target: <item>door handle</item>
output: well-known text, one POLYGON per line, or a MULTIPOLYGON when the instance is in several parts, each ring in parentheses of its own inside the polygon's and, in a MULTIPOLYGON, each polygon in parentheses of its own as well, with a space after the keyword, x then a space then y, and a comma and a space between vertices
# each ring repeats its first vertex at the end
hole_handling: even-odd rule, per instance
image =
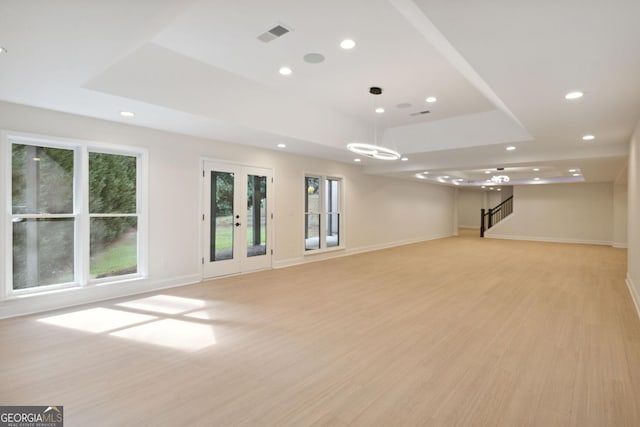
POLYGON ((241 225, 239 222, 236 222, 235 225, 237 227, 241 225))

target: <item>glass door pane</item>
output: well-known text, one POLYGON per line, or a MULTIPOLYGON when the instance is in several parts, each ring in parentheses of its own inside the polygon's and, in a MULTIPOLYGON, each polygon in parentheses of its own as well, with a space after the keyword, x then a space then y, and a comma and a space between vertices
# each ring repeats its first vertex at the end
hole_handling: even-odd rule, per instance
POLYGON ((267 176, 250 175, 249 173, 247 183, 247 257, 252 257, 266 254, 267 209, 267 176))
POLYGON ((204 210, 202 218, 204 222, 203 233, 203 278, 216 277, 269 268, 272 262, 271 237, 272 227, 268 224, 273 218, 268 210, 272 203, 269 199, 272 195, 271 186, 273 181, 270 169, 204 161, 203 165, 204 171, 204 210))
POLYGON ((225 172, 211 171, 211 199, 210 254, 210 262, 234 259, 234 221, 235 217, 234 206, 234 188, 235 180, 234 173, 225 172))

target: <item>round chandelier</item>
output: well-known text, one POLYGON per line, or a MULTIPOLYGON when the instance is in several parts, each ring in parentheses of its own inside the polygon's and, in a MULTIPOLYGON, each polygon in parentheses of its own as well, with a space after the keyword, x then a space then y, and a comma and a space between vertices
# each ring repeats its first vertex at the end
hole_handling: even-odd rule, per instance
POLYGON ((504 175, 497 175, 491 177, 491 181, 497 184, 502 184, 507 183, 511 180, 510 179, 508 176, 504 175))
POLYGON ((347 145, 348 150, 358 154, 364 156, 381 160, 396 160, 402 156, 397 152, 388 148, 372 144, 354 142, 347 145))
MULTIPOLYGON (((397 160, 401 158, 401 154, 396 151, 389 148, 377 145, 377 127, 374 120, 374 144, 355 142, 350 143, 346 146, 348 150, 359 155, 380 160, 397 160)), ((382 94, 382 88, 374 86, 369 88, 369 93, 373 95, 378 95, 382 94)), ((376 110, 375 100, 374 96, 374 110, 376 110)))

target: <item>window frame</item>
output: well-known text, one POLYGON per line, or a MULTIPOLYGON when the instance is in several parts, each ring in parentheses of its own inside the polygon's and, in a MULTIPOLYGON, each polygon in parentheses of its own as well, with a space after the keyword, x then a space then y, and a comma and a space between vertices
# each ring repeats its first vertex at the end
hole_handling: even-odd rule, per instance
POLYGON ((303 202, 303 216, 312 215, 319 215, 320 219, 319 229, 319 235, 320 247, 316 249, 306 249, 306 221, 303 221, 303 237, 302 242, 303 254, 308 255, 315 254, 345 249, 344 206, 344 178, 340 176, 309 173, 305 173, 303 177, 306 189, 306 179, 313 178, 319 179, 319 188, 320 208, 318 212, 314 211, 307 211, 306 200, 306 193, 303 202), (338 231, 339 229, 338 246, 327 246, 327 230, 328 216, 332 214, 338 214, 338 231), (328 211, 326 190, 327 184, 330 180, 338 182, 338 189, 339 193, 337 198, 338 210, 328 211))
POLYGON ((0 140, 6 146, 3 151, 5 171, 0 182, 6 194, 4 200, 5 224, 2 228, 5 242, 0 253, 5 272, 3 279, 0 283, 0 299, 7 299, 32 295, 41 295, 45 293, 67 289, 81 289, 99 285, 117 283, 126 281, 143 279, 148 276, 147 198, 148 190, 147 180, 148 162, 148 152, 146 148, 105 143, 7 131, 0 133, 0 140), (136 157, 136 214, 138 221, 137 250, 137 272, 97 279, 90 279, 90 223, 91 215, 89 211, 89 152, 128 156, 136 157), (22 289, 13 289, 13 233, 12 222, 15 217, 47 218, 70 217, 74 219, 74 277, 72 282, 30 287, 22 289), (12 197, 12 148, 14 144, 73 150, 74 154, 73 185, 73 214, 13 214, 12 197))

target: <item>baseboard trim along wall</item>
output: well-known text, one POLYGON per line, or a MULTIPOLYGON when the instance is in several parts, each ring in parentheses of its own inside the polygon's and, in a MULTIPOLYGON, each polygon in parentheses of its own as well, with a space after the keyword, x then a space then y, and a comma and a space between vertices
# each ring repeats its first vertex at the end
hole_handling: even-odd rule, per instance
POLYGON ((640 295, 639 295, 629 274, 627 272, 626 283, 630 293, 639 319, 640 319, 640 295))
POLYGON ((538 241, 537 242, 561 243, 578 244, 602 245, 607 246, 613 246, 613 242, 609 241, 592 240, 572 239, 563 238, 547 237, 529 236, 511 235, 489 234, 485 234, 485 238, 489 238, 511 240, 538 241))
POLYGON ((34 294, 15 296, 0 302, 0 319, 37 313, 91 303, 165 289, 197 283, 201 281, 201 274, 196 274, 155 281, 151 281, 147 279, 133 279, 117 283, 96 285, 83 288, 69 288, 34 294))
POLYGON ((307 263, 320 261, 363 253, 386 249, 433 240, 444 238, 453 236, 452 234, 445 233, 416 239, 405 239, 400 241, 357 248, 333 251, 317 253, 316 255, 310 254, 308 256, 275 261, 273 261, 273 269, 284 268, 307 263))

